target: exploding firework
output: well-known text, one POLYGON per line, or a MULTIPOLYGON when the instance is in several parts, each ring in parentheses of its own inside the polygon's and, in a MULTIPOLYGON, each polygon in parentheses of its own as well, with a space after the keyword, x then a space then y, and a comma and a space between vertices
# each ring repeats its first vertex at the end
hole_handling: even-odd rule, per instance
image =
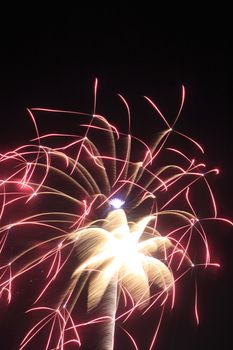
MULTIPOLYGON (((97 346, 102 349, 112 350, 114 346, 115 331, 118 326, 130 340, 132 349, 139 349, 133 331, 127 327, 131 319, 138 318, 139 324, 142 317, 156 307, 157 316, 147 349, 154 349, 157 334, 166 309, 171 310, 175 302, 177 281, 194 269, 208 266, 219 267, 217 263, 211 261, 205 226, 207 220, 230 221, 218 217, 216 204, 208 179, 209 174, 218 174, 218 169, 206 169, 206 164, 193 158, 193 152, 184 153, 181 148, 174 146, 171 140, 175 134, 200 155, 204 151, 198 143, 175 128, 183 106, 186 91, 182 88, 181 104, 174 122, 169 122, 150 98, 145 97, 146 102, 163 122, 164 128, 150 144, 132 134, 130 109, 124 97, 119 95, 128 116, 128 131, 124 132, 108 119, 96 112, 97 80, 95 86, 93 114, 50 109, 34 108, 28 110, 36 131, 36 137, 29 143, 4 154, 0 154, 0 223, 0 297, 9 304, 18 290, 24 290, 21 280, 24 284, 28 275, 31 294, 31 305, 26 312, 28 316, 33 315, 34 322, 21 341, 20 350, 35 346, 37 337, 43 338, 39 348, 52 349, 84 348, 88 342, 91 349, 97 346), (40 133, 36 120, 40 114, 53 114, 57 116, 74 118, 78 132, 58 132, 40 133), (86 330, 92 327, 97 328, 101 334, 95 345, 92 338, 87 341, 86 330), (209 208, 209 215, 202 217, 203 207, 209 208), (203 193, 206 193, 207 203, 203 204, 203 193)), ((197 294, 194 295, 194 313, 198 324, 197 294)))

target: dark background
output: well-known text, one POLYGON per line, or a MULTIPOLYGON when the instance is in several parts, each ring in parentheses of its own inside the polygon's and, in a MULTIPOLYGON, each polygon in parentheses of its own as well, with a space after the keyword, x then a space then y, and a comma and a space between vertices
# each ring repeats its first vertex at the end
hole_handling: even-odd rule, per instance
MULTIPOLYGON (((91 7, 84 10, 68 7, 57 16, 57 8, 50 12, 44 7, 26 10, 17 16, 17 9, 2 12, 2 16, 7 21, 1 24, 0 41, 0 152, 8 150, 28 140, 34 132, 31 122, 26 113, 26 107, 49 107, 91 111, 94 78, 98 76, 100 100, 97 104, 97 109, 110 111, 116 101, 111 97, 121 92, 132 106, 143 94, 153 98, 170 120, 174 118, 181 95, 181 85, 185 84, 187 95, 184 110, 178 124, 180 130, 184 131, 202 144, 206 151, 205 156, 208 164, 221 170, 219 177, 214 182, 215 191, 219 207, 220 216, 232 218, 232 82, 232 28, 226 7, 205 9, 201 7, 177 8, 175 13, 170 7, 163 10, 153 9, 148 5, 142 8, 135 6, 129 10, 112 4, 112 8, 100 7, 96 10, 91 7)), ((233 289, 231 280, 233 271, 232 246, 232 231, 228 225, 217 225, 210 238, 216 260, 223 266, 217 273, 206 271, 200 282, 200 308, 201 324, 196 328, 194 320, 190 317, 189 296, 192 292, 189 285, 185 297, 178 299, 178 305, 165 321, 158 339, 158 350, 185 349, 223 349, 228 342, 228 348, 232 348, 232 301, 233 289)), ((13 333, 19 337, 20 329, 20 320, 13 314, 2 321, 0 330, 2 349, 16 349, 13 333)), ((138 109, 134 106, 132 122, 136 131, 140 131, 145 135, 150 132, 143 118, 143 109, 141 103, 138 109)))

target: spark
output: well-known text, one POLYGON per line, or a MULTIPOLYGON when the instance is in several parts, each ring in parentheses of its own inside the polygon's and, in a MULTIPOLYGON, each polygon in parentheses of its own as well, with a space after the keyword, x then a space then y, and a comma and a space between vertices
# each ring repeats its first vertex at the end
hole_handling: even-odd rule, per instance
POLYGON ((113 198, 108 202, 114 207, 112 208, 118 209, 122 207, 124 204, 126 202, 118 198, 113 198))

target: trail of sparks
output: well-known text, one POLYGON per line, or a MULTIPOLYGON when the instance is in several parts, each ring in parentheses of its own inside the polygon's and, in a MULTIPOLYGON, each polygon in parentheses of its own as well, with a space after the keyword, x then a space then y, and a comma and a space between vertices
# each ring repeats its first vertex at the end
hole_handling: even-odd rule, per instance
MULTIPOLYGON (((212 219, 233 225, 230 220, 218 217, 217 206, 212 189, 208 181, 208 176, 213 173, 218 174, 217 168, 208 170, 203 162, 194 160, 192 153, 175 147, 170 141, 170 136, 175 133, 197 147, 204 154, 203 148, 194 140, 176 129, 176 123, 182 111, 186 90, 182 87, 181 101, 175 121, 170 122, 150 98, 145 99, 168 128, 150 145, 131 133, 131 109, 125 98, 119 94, 127 113, 128 134, 123 132, 101 115, 96 114, 98 80, 94 86, 93 114, 38 108, 27 109, 35 127, 36 135, 29 143, 0 156, 0 297, 10 303, 14 297, 14 284, 25 274, 43 271, 41 282, 36 284, 37 293, 34 298, 34 304, 26 313, 36 313, 35 322, 19 346, 19 350, 25 349, 45 330, 44 350, 58 349, 65 350, 69 343, 82 348, 81 330, 101 323, 103 339, 108 328, 113 333, 102 342, 101 349, 112 350, 114 346, 115 325, 123 323, 127 326, 127 321, 140 311, 142 317, 156 305, 161 308, 161 315, 155 327, 148 350, 154 349, 157 335, 166 312, 166 305, 174 306, 176 283, 196 267, 219 266, 218 262, 211 262, 205 223, 212 219), (40 134, 36 116, 41 113, 51 113, 78 118, 78 133, 62 131, 40 134), (163 164, 160 157, 168 151, 172 153, 174 162, 163 164), (198 185, 205 187, 209 196, 205 204, 203 196, 195 191, 198 185), (198 245, 200 254, 193 259, 193 245, 198 245), (84 299, 83 294, 88 299, 84 310, 77 309, 84 299), (208 217, 202 217, 203 206, 209 207, 208 217), (61 283, 61 293, 57 296, 56 281, 61 283), (107 302, 107 295, 111 289, 113 303, 107 302), (16 254, 11 254, 12 239, 16 248, 16 254), (201 195, 201 204, 198 208, 195 200, 201 195), (54 294, 53 301, 47 296, 54 294)), ((195 281, 194 315, 199 325, 197 285, 195 281)), ((128 335, 133 349, 140 349, 130 330, 121 328, 128 335)))

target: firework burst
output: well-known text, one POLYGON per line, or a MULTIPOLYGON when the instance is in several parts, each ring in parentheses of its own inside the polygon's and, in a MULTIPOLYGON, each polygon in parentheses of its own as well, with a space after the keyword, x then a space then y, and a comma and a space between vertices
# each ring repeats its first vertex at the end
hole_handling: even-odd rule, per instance
MULTIPOLYGON (((9 304, 14 298, 14 292, 26 275, 39 276, 36 285, 37 294, 33 293, 32 305, 26 312, 35 315, 35 321, 19 345, 20 350, 27 348, 43 333, 43 344, 40 348, 53 349, 82 348, 87 340, 81 336, 89 326, 100 324, 102 334, 98 345, 101 349, 112 350, 114 346, 115 328, 119 324, 129 338, 132 348, 139 349, 136 341, 127 328, 127 320, 145 314, 155 306, 160 317, 155 323, 148 349, 154 348, 156 336, 166 307, 171 309, 175 302, 175 287, 178 280, 196 267, 220 266, 211 261, 204 224, 208 220, 220 220, 231 223, 226 219, 218 218, 216 204, 208 179, 209 174, 218 174, 218 169, 206 170, 206 165, 173 145, 170 140, 174 134, 189 143, 201 154, 204 150, 198 143, 176 129, 176 123, 183 107, 185 92, 183 87, 181 102, 176 118, 171 124, 150 98, 145 97, 146 101, 163 122, 165 127, 151 144, 131 134, 130 129, 131 120, 129 107, 124 97, 119 95, 128 116, 128 132, 124 133, 106 118, 96 112, 97 80, 95 86, 93 114, 37 108, 28 109, 29 114, 34 124, 37 135, 30 143, 0 155, 0 217, 1 221, 0 230, 0 297, 9 304), (44 113, 71 117, 78 121, 78 133, 40 133, 35 118, 44 113), (202 203, 205 190, 208 198, 209 215, 203 218, 197 199, 202 203), (194 261, 194 244, 196 252, 194 261)), ((199 323, 196 293, 194 304, 195 320, 199 323)))

